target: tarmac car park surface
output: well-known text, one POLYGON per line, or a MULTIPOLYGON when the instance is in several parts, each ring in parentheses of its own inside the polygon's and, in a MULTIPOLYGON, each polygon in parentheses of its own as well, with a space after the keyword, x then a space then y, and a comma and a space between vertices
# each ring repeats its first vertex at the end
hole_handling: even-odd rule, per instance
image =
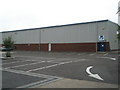
POLYGON ((18 51, 14 51, 13 54, 13 59, 2 60, 2 69, 3 84, 2 82, 3 88, 27 88, 34 87, 37 85, 42 86, 49 83, 53 83, 54 81, 58 81, 64 78, 79 80, 84 80, 89 81, 106 83, 111 84, 118 85, 118 63, 118 59, 120 56, 117 52, 113 52, 95 53, 88 53, 68 52, 36 52, 18 51), (95 76, 90 76, 90 74, 96 75, 95 74, 99 75, 100 78, 94 77, 95 76))

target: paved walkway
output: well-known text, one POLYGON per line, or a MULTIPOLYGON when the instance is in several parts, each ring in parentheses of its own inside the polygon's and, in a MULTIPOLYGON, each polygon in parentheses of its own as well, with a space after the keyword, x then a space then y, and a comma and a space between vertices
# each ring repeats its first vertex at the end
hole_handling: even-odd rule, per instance
POLYGON ((96 82, 88 81, 80 80, 72 79, 68 79, 64 78, 64 79, 59 80, 55 82, 51 83, 41 86, 35 86, 38 88, 118 88, 118 85, 104 83, 96 82))

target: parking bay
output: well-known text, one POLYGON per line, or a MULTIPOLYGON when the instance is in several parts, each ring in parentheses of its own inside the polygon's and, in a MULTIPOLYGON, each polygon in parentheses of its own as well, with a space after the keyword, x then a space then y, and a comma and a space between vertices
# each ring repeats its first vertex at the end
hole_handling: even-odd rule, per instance
MULTIPOLYGON (((109 75, 111 71, 109 72, 108 72, 111 67, 112 68, 114 68, 113 71, 115 68, 117 64, 117 62, 111 61, 106 58, 98 59, 100 58, 93 57, 95 58, 91 57, 90 58, 91 54, 89 57, 89 61, 88 59, 87 61, 88 57, 87 58, 86 60, 81 59, 81 60, 77 58, 65 59, 64 60, 59 58, 60 61, 59 62, 55 62, 58 61, 53 58, 52 60, 51 58, 51 62, 47 62, 47 59, 45 62, 39 63, 37 62, 41 62, 39 61, 30 60, 30 62, 28 61, 30 63, 23 63, 19 64, 15 63, 10 65, 11 64, 6 64, 5 66, 3 62, 4 69, 5 68, 10 67, 14 67, 14 65, 18 66, 21 65, 28 64, 20 67, 5 69, 9 71, 9 69, 14 70, 27 71, 25 72, 29 71, 29 73, 35 73, 48 75, 52 76, 56 76, 66 78, 76 79, 83 80, 88 80, 100 82, 113 83, 117 83, 117 79, 116 75, 113 75, 118 71, 116 70, 111 72, 115 72, 111 75, 109 75), (98 73, 104 78, 104 81, 100 81, 96 79, 89 77, 88 78, 88 74, 85 71, 88 66, 91 66, 89 65, 94 65, 95 68, 92 69, 91 72, 98 73), (68 62, 69 62, 69 63, 64 64, 60 64, 59 66, 59 63, 63 62, 68 62), (51 68, 48 68, 38 69, 44 67, 48 67, 48 66, 51 68), (68 61, 76 61, 79 60, 81 61, 75 62, 70 62, 68 61), (31 65, 28 65, 33 63, 37 63, 35 64, 31 65), (53 67, 51 66, 52 64, 53 66, 53 67), (108 65, 108 67, 105 66, 108 65), (109 66, 110 68, 108 68, 109 66), (9 66, 6 66, 7 65, 9 66), (37 70, 34 70, 35 69, 37 70), (116 78, 113 78, 114 77, 116 78)), ((40 78, 38 79, 42 80, 45 78, 40 78)), ((43 60, 41 59, 42 62, 43 60)), ((49 58, 48 60, 50 60, 49 58)), ((20 73, 19 74, 20 76, 20 73)))

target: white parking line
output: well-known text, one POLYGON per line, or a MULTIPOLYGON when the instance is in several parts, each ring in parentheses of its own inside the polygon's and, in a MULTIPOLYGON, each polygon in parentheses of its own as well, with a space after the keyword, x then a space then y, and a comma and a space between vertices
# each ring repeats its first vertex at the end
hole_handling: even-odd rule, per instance
POLYGON ((107 53, 102 56, 104 56, 108 55, 108 53, 107 53))
POLYGON ((84 55, 86 53, 78 53, 80 54, 76 54, 79 55, 84 55))
POLYGON ((2 65, 11 64, 21 62, 33 61, 31 60, 23 60, 25 61, 22 60, 20 61, 16 61, 12 62, 2 63, 2 65))
POLYGON ((45 80, 44 82, 44 79, 42 83, 38 83, 38 84, 31 87, 32 88, 40 87, 40 86, 50 83, 63 79, 64 78, 60 78, 59 76, 59 78, 52 80, 45 80))
POLYGON ((57 66, 66 64, 74 62, 78 62, 83 60, 87 60, 86 59, 82 59, 80 60, 74 61, 62 62, 60 63, 47 66, 34 69, 32 69, 25 72, 30 72, 40 70, 49 68, 57 66))
POLYGON ((29 65, 32 65, 45 62, 46 61, 42 61, 33 63, 30 64, 26 64, 14 66, 5 68, 3 69, 7 69, 14 68, 21 67, 29 65))
POLYGON ((58 79, 54 78, 50 78, 40 81, 32 83, 25 85, 17 87, 15 88, 36 88, 37 86, 41 87, 39 86, 44 85, 58 80, 61 80, 63 78, 56 78, 58 79))
POLYGON ((39 68, 33 69, 26 71, 27 72, 35 71, 48 68, 55 67, 56 66, 65 64, 73 62, 74 61, 70 61, 66 62, 62 62, 58 64, 54 64, 52 65, 39 68))
POLYGON ((53 62, 51 61, 42 61, 38 62, 32 63, 19 65, 10 67, 7 67, 3 69, 7 69, 14 68, 21 67, 25 66, 30 65, 38 64, 46 62, 53 62))
MULTIPOLYGON (((43 59, 54 59, 56 58, 51 58, 47 57, 49 58, 45 57, 42 57, 38 56, 40 57, 36 56, 24 56, 25 58, 32 58, 43 59)), ((23 57, 23 56, 19 56, 19 57, 23 57)))
POLYGON ((37 88, 35 87, 43 85, 59 80, 63 79, 61 77, 46 75, 37 73, 29 72, 22 71, 18 70, 8 69, 7 70, 3 68, 0 68, 0 70, 6 71, 9 72, 16 73, 22 75, 20 74, 34 77, 39 77, 37 78, 41 77, 39 78, 44 78, 44 80, 41 80, 37 82, 33 82, 28 84, 16 87, 17 88, 37 88))
POLYGON ((91 53, 93 54, 89 54, 89 56, 92 56, 96 54, 97 53, 91 53))
POLYGON ((29 72, 19 70, 9 69, 0 68, 0 70, 6 71, 9 72, 21 74, 31 76, 37 77, 48 78, 59 78, 56 76, 46 75, 37 73, 29 72))
POLYGON ((110 59, 115 61, 116 59, 117 58, 105 57, 96 57, 99 58, 103 58, 110 59))
POLYGON ((81 60, 72 61, 74 62, 85 61, 89 59, 79 59, 81 60))

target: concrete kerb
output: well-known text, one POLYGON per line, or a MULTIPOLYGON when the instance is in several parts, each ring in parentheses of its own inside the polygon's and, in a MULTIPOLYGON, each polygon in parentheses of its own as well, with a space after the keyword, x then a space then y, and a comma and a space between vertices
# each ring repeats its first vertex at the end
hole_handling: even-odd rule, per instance
POLYGON ((50 83, 40 86, 36 86, 36 88, 118 88, 118 85, 105 83, 97 82, 89 81, 81 80, 71 79, 63 78, 65 79, 58 80, 54 82, 50 83))
POLYGON ((116 54, 120 53, 120 51, 111 51, 109 52, 95 52, 98 54, 106 54, 107 53, 112 54, 116 54))

